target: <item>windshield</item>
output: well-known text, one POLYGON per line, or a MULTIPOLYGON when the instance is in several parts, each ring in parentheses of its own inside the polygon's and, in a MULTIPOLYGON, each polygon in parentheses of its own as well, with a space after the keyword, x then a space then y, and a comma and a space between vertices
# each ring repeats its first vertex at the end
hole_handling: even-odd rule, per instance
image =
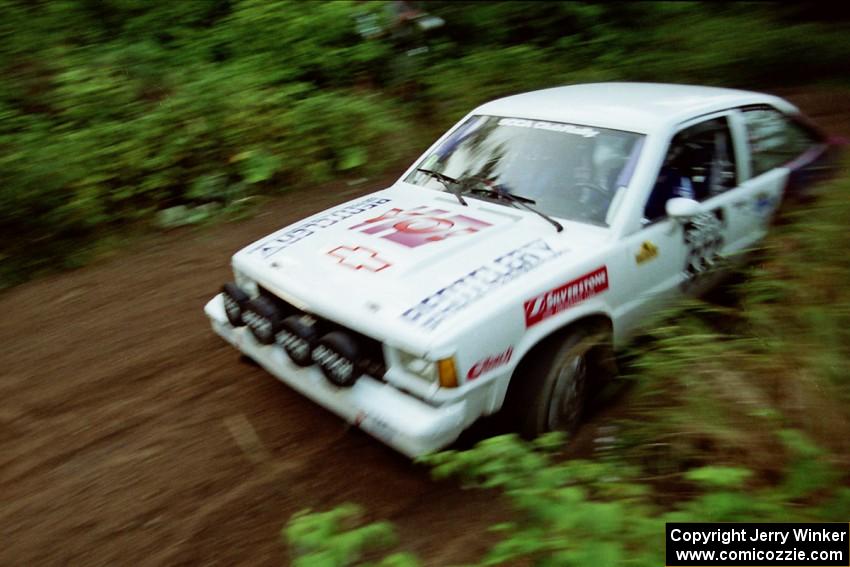
MULTIPOLYGON (((434 171, 462 181, 469 179, 534 200, 535 208, 547 214, 565 219, 607 226, 608 211, 616 195, 629 184, 643 141, 643 136, 635 133, 554 122, 478 115, 470 117, 429 155, 420 161, 405 181, 420 186, 436 189, 445 189, 444 185, 432 175, 416 170, 420 168, 434 171)), ((464 183, 464 190, 471 189, 471 196, 487 198, 487 193, 475 194, 475 183, 464 183)))

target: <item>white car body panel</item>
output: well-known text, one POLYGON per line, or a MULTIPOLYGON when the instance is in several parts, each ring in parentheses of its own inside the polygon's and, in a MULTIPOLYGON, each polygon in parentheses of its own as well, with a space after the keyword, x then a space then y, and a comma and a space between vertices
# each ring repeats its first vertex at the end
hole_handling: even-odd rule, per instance
MULTIPOLYGON (((609 227, 564 221, 562 233, 534 213, 470 197, 463 207, 451 193, 422 188, 404 181, 414 165, 391 187, 338 206, 284 228, 240 250, 231 260, 238 279, 259 285, 302 310, 327 319, 381 342, 388 369, 382 379, 364 375, 351 389, 331 386, 316 367, 302 368, 293 365, 278 345, 263 346, 253 339, 247 329, 229 326, 219 295, 205 307, 215 331, 283 381, 410 457, 446 446, 476 419, 499 409, 516 366, 544 337, 588 316, 602 316, 611 321, 615 345, 621 345, 646 318, 683 293, 685 256, 681 222, 669 218, 644 227, 640 217, 673 134, 684 126, 712 115, 729 115, 737 142, 744 134, 733 109, 746 105, 766 104, 788 113, 797 109, 779 98, 744 91, 675 85, 609 83, 549 89, 493 101, 469 113, 536 119, 645 133, 641 156, 628 185, 609 214, 609 227), (399 351, 434 361, 453 356, 460 380, 457 388, 442 388, 408 372, 399 364, 399 351)), ((706 211, 721 207, 729 212, 725 253, 739 252, 762 238, 774 207, 751 214, 755 196, 767 194, 772 206, 779 202, 789 172, 783 168, 749 181, 745 144, 738 142, 738 187, 701 204, 706 211)), ((452 133, 453 128, 422 155, 427 155, 452 133)))

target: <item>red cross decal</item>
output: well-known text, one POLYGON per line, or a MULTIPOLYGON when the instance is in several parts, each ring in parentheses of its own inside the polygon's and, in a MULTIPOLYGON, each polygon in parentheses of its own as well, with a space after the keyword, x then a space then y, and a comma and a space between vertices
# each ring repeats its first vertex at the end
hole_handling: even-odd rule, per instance
POLYGON ((338 264, 357 270, 363 269, 373 272, 378 272, 391 266, 391 264, 380 258, 377 252, 368 248, 357 246, 353 247, 345 246, 340 246, 326 253, 330 256, 338 259, 338 264))

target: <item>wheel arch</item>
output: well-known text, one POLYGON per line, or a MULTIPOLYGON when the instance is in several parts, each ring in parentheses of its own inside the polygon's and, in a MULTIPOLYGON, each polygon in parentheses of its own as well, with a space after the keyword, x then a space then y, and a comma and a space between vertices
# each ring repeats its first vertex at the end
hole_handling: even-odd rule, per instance
POLYGON ((602 330, 613 335, 614 331, 613 320, 608 313, 601 311, 592 311, 550 330, 539 337, 525 349, 522 352, 502 390, 499 394, 500 400, 497 407, 503 407, 510 394, 517 383, 514 379, 525 367, 524 363, 542 347, 551 341, 565 335, 575 328, 585 327, 602 330))

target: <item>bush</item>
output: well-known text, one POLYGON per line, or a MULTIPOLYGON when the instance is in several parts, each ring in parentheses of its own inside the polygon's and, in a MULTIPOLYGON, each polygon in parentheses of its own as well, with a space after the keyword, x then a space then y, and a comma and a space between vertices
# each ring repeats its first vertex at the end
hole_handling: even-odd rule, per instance
MULTIPOLYGON (((292 564, 296 567, 333 566, 347 566, 395 544, 397 540, 393 527, 388 522, 378 522, 362 525, 362 510, 355 505, 347 504, 327 512, 311 513, 309 510, 296 514, 282 532, 284 539, 293 548, 295 557, 292 564)), ((393 553, 373 565, 388 567, 415 567, 419 564, 415 557, 406 553, 393 553)))
MULTIPOLYGON (((792 456, 783 479, 775 486, 758 487, 751 482, 752 471, 736 466, 706 466, 690 470, 684 477, 685 485, 671 503, 669 494, 660 494, 642 477, 638 468, 615 459, 560 461, 555 454, 565 439, 551 434, 529 444, 513 436, 492 437, 469 451, 440 453, 426 459, 437 477, 460 476, 470 486, 501 490, 513 508, 516 520, 491 527, 501 538, 476 565, 556 565, 582 567, 588 565, 628 565, 652 567, 664 562, 664 523, 669 522, 721 522, 842 521, 850 511, 850 490, 836 482, 840 474, 821 459, 821 451, 797 431, 789 430, 779 434, 792 456)), ((357 521, 359 508, 347 504, 325 514, 304 512, 295 515, 284 532, 296 565, 346 566, 356 564, 365 554, 395 543, 391 526, 384 523, 342 526, 341 521, 357 521)), ((403 553, 387 556, 379 565, 416 565, 415 558, 403 553)))

